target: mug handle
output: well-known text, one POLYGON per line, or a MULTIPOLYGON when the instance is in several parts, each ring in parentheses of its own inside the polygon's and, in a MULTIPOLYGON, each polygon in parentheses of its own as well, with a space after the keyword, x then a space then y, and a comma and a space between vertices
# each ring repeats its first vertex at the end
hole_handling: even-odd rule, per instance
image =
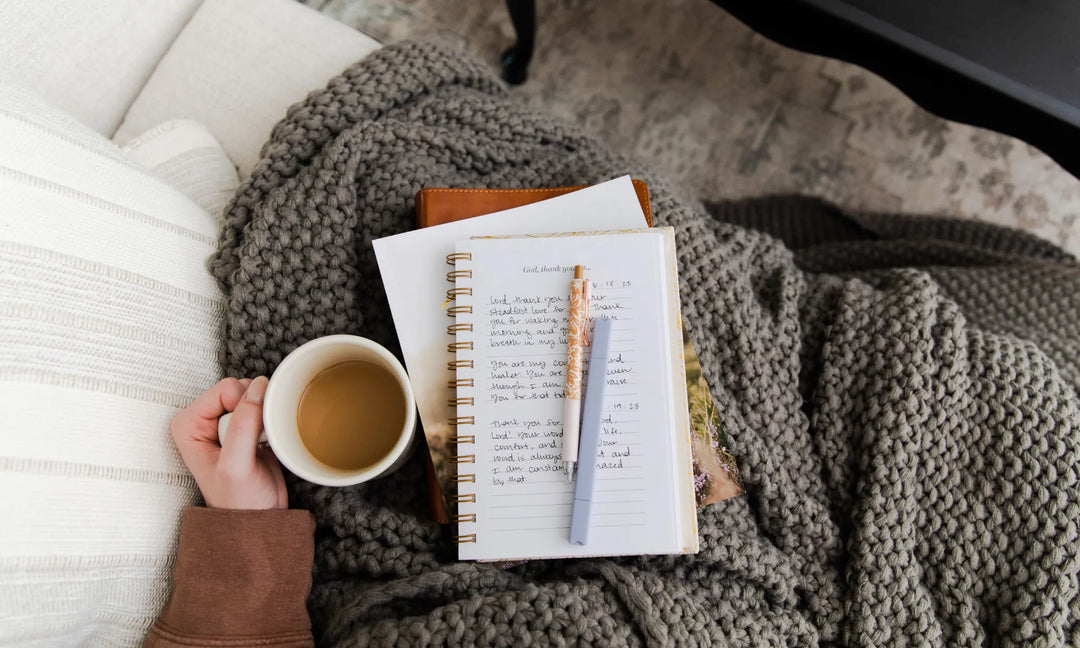
MULTIPOLYGON (((228 425, 232 415, 231 411, 220 416, 218 422, 218 427, 219 445, 223 445, 226 435, 228 425)), ((263 444, 267 443, 267 435, 264 427, 260 432, 258 443, 263 444)))

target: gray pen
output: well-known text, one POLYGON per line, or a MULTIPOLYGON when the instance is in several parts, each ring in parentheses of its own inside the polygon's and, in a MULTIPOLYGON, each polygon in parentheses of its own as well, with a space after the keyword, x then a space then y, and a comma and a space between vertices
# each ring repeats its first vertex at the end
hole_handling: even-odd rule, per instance
POLYGON ((613 320, 606 318, 597 318, 592 345, 590 378, 586 390, 584 412, 582 416, 580 460, 578 476, 572 506, 569 540, 574 544, 585 545, 588 541, 592 502, 594 497, 598 469, 599 449, 604 403, 607 389, 606 368, 609 360, 613 320))

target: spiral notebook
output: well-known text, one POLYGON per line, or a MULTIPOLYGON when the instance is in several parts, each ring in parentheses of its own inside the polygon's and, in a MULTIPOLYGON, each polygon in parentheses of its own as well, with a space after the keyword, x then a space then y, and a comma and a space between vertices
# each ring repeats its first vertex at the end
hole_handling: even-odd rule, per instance
POLYGON ((452 360, 450 384, 456 391, 453 425, 457 536, 460 559, 501 560, 620 555, 693 553, 698 549, 697 524, 674 239, 671 227, 615 232, 459 240, 447 261, 455 266, 447 278, 455 283, 448 290, 452 360), (612 357, 603 376, 608 382, 600 444, 599 479, 588 545, 571 545, 568 536, 573 488, 561 473, 562 399, 565 376, 568 292, 574 265, 583 264, 592 288, 592 313, 616 319, 612 357))

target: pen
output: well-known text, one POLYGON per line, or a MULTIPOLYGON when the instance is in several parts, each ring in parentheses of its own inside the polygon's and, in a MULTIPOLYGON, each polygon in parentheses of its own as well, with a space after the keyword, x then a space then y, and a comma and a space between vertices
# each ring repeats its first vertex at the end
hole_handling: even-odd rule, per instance
POLYGON ((606 389, 606 371, 609 359, 613 320, 608 318, 597 318, 594 327, 590 361, 590 378, 587 385, 581 425, 581 446, 577 481, 575 488, 569 538, 571 543, 582 545, 587 544, 591 511, 591 506, 595 490, 601 425, 606 389))
POLYGON ((578 445, 581 410, 581 384, 583 351, 588 315, 588 281, 583 278, 583 266, 576 264, 570 289, 568 315, 568 341, 564 398, 563 427, 563 450, 562 455, 567 483, 571 482, 574 474, 574 467, 578 457, 578 445))

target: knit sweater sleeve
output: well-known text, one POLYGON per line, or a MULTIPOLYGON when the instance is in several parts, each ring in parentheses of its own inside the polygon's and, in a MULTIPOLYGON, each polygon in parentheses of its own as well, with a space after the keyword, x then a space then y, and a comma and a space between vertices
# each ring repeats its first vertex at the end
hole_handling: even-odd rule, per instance
POLYGON ((167 648, 190 645, 304 647, 314 646, 306 603, 311 584, 314 520, 310 513, 298 510, 244 511, 189 507, 184 512, 170 598, 157 622, 151 628, 143 645, 147 648, 167 648))

